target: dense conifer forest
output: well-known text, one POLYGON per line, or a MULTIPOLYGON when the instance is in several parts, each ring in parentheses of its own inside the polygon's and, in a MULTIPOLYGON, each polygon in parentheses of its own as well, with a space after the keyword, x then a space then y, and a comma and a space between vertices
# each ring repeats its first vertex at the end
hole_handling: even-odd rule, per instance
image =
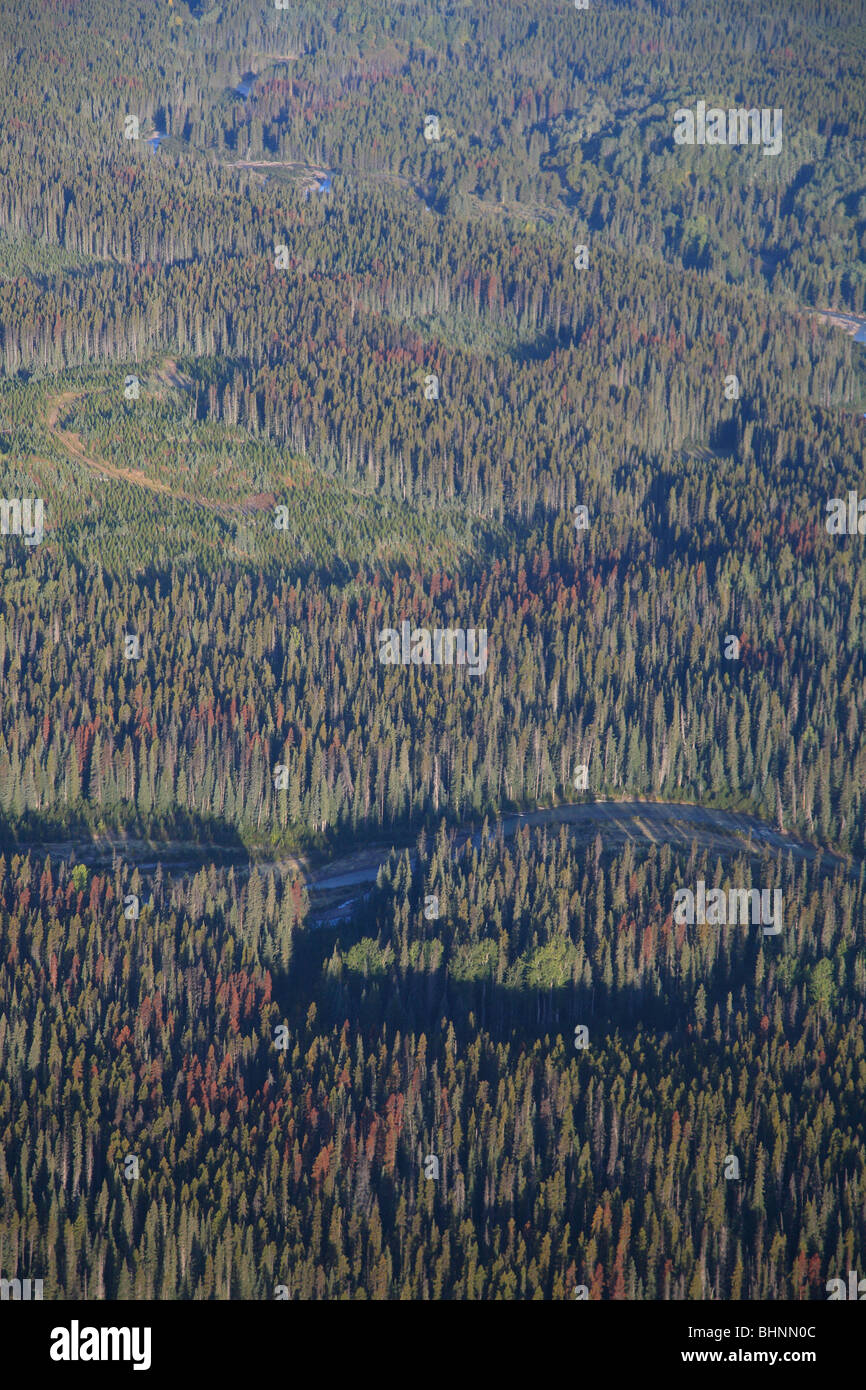
POLYGON ((42 1277, 50 1299, 812 1300, 866 1260, 866 0, 705 0, 515 0, 172 1, 25 0, 0 11, 0 1278, 42 1277), (762 821, 775 840, 722 847, 580 838, 565 825, 503 833, 506 814, 619 799, 696 805, 762 821), (677 144, 674 113, 699 105, 783 112, 782 148, 677 144), (676 893, 700 882, 725 892, 780 891, 783 927, 677 921, 676 893), (382 632, 486 633, 484 670, 409 655, 383 662, 382 632), (337 857, 368 852, 382 865, 372 887, 349 882, 322 908, 314 882, 337 857))

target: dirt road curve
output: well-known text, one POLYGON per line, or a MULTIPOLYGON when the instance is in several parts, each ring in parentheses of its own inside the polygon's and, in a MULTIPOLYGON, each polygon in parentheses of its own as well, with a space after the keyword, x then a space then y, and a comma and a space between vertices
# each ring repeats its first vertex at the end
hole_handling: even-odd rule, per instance
MULTIPOLYGON (((754 816, 684 803, 603 800, 530 812, 489 822, 488 835, 494 839, 501 830, 506 839, 524 826, 558 829, 565 824, 579 843, 592 844, 599 835, 603 849, 621 848, 630 843, 640 846, 667 844, 688 851, 692 844, 728 857, 745 852, 760 858, 763 851, 791 853, 795 861, 813 862, 820 857, 827 869, 845 868, 858 873, 862 866, 857 862, 777 830, 754 816)), ((321 905, 313 915, 325 921, 337 921, 350 914, 360 894, 346 897, 347 892, 375 883, 380 865, 389 857, 383 846, 372 846, 314 871, 306 880, 314 901, 321 905)), ((466 831, 457 834, 458 848, 470 838, 466 831)), ((471 837, 475 847, 481 844, 481 831, 475 831, 471 837)))
MULTIPOLYGON (((172 487, 140 469, 113 465, 103 457, 94 455, 89 452, 80 433, 60 427, 59 421, 72 403, 92 393, 87 391, 66 391, 49 397, 45 420, 46 428, 69 457, 104 478, 123 480, 147 491, 167 496, 193 504, 230 520, 249 510, 248 506, 230 500, 209 498, 172 487)), ((180 371, 174 358, 165 358, 155 375, 163 388, 186 391, 190 389, 189 379, 180 371)), ((245 554, 234 543, 228 547, 235 554, 245 554)))
POLYGON ((175 496, 167 485, 137 469, 119 468, 109 463, 104 458, 96 458, 89 455, 79 434, 70 430, 61 429, 58 424, 61 414, 77 399, 86 393, 68 391, 52 397, 45 425, 65 450, 67 454, 93 471, 111 478, 122 479, 152 491, 175 496))
MULTIPOLYGON (((859 874, 862 864, 780 831, 750 815, 684 803, 602 800, 539 810, 488 821, 488 835, 510 837, 524 826, 558 829, 564 824, 578 843, 591 844, 600 836, 603 849, 666 844, 688 851, 692 844, 726 857, 745 852, 760 857, 764 851, 790 853, 796 861, 815 862, 819 857, 828 869, 844 868, 859 874)), ((380 866, 388 861, 392 846, 386 842, 370 843, 325 864, 313 867, 303 856, 285 855, 278 859, 258 861, 260 869, 303 879, 312 897, 314 922, 337 921, 348 915, 362 894, 356 891, 374 885, 380 866)), ((78 842, 69 841, 36 847, 35 853, 66 858, 70 856, 93 866, 110 864, 115 854, 127 864, 136 864, 143 873, 153 872, 159 863, 168 875, 183 876, 212 861, 234 865, 237 875, 248 874, 252 866, 244 847, 194 846, 186 842, 155 843, 106 837, 96 841, 78 842)), ((465 828, 456 833, 456 848, 471 838, 474 845, 481 845, 481 830, 465 828)))

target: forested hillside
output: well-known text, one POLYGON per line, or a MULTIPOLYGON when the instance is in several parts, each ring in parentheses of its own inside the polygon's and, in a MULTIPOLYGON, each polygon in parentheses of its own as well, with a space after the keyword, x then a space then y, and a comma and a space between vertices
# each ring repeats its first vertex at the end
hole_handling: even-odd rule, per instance
MULTIPOLYGON (((628 851, 610 861, 525 832, 511 849, 496 843, 453 862, 443 837, 412 876, 398 861, 376 895, 365 935, 305 931, 297 890, 256 874, 245 888, 204 870, 183 889, 161 884, 136 923, 123 919, 123 880, 104 875, 79 886, 65 868, 4 860, 0 1038, 9 1072, 0 1092, 0 1191, 6 1213, 0 1255, 7 1266, 25 1253, 67 1297, 275 1297, 281 1284, 291 1297, 566 1298, 584 1283, 591 1298, 823 1298, 827 1271, 857 1266, 863 1205, 864 1004, 863 887, 764 862, 764 880, 782 886, 789 924, 782 941, 751 930, 672 927, 673 886, 714 870, 705 859, 679 862, 665 849, 640 862, 628 851), (438 889, 441 917, 427 922, 422 905, 427 889, 438 889), (575 1050, 573 1020, 588 1027, 588 1047, 575 1050), (739 1160, 743 1182, 724 1176, 729 1155, 739 1160), (424 1177, 428 1155, 440 1162, 438 1182, 424 1177), (127 1158, 138 1158, 138 1178, 127 1177, 127 1158)), ((738 860, 729 877, 739 883, 750 870, 738 860)))
POLYGON ((824 1299, 828 1279, 866 1266, 866 911, 866 538, 866 257, 866 0, 707 0, 562 0, 153 3, 0 4, 0 1270, 43 1273, 52 1298, 451 1298, 824 1299), (503 839, 494 828, 506 811, 625 796, 745 812, 847 861, 828 863, 576 843, 566 830, 503 839), (368 898, 347 887, 338 926, 311 915, 305 876, 270 864, 290 851, 295 867, 371 845, 400 848, 368 898), (784 931, 676 924, 674 892, 697 882, 784 891, 784 931), (675 112, 699 104, 782 112, 781 149, 677 144, 675 112), (486 633, 485 668, 381 656, 383 631, 486 633), (178 843, 214 858, 202 871, 148 867, 178 843), (457 832, 486 820, 491 842, 458 850, 457 832), (113 847, 114 867, 87 871, 93 842, 113 847))

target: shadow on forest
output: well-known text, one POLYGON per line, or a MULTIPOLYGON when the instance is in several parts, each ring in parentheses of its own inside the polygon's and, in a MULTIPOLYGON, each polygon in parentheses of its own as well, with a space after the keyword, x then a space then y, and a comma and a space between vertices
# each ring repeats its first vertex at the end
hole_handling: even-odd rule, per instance
POLYGON ((99 816, 75 810, 64 816, 39 815, 29 811, 13 823, 0 814, 0 851, 18 853, 45 851, 56 857, 73 857, 93 867, 111 863, 116 855, 123 860, 128 850, 135 846, 134 863, 141 867, 141 844, 152 850, 151 858, 170 871, 173 859, 180 858, 185 868, 190 861, 200 859, 203 865, 222 857, 231 860, 249 857, 249 850, 235 826, 219 819, 174 808, 163 817, 152 817, 145 826, 134 816, 119 823, 111 824, 110 807, 103 807, 99 816))
MULTIPOLYGON (((300 1027, 312 1002, 316 1004, 317 1030, 339 1029, 348 1017, 354 1030, 376 1035, 384 1025, 390 1030, 435 1036, 446 1022, 453 1025, 459 1044, 468 1046, 483 1029, 495 1042, 532 1046, 539 1037, 561 1034, 568 1049, 574 1046, 574 1027, 583 1023, 589 1030, 589 1039, 618 1032, 627 1038, 639 1029, 655 1031, 674 1042, 692 1034, 695 1025, 694 992, 678 998, 679 984, 668 978, 660 989, 649 977, 645 986, 572 983, 545 987, 499 983, 491 979, 458 979, 444 966, 432 971, 392 965, 366 973, 342 962, 338 971, 331 965, 335 951, 342 955, 365 935, 362 928, 343 925, 304 933, 297 942, 289 977, 276 976, 274 994, 300 1027)), ((745 950, 725 959, 719 957, 702 980, 709 1001, 721 999, 753 980, 761 938, 758 934, 745 950)), ((491 956, 496 956, 496 942, 491 942, 491 956)))

